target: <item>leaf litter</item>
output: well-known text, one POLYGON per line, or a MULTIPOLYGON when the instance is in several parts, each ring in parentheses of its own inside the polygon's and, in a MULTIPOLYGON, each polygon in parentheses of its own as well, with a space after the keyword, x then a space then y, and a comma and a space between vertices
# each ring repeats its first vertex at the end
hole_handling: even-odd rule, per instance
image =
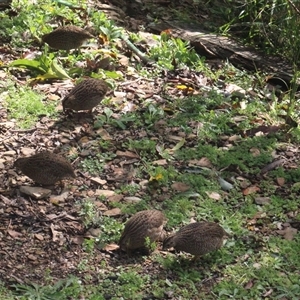
MULTIPOLYGON (((115 202, 139 203, 144 197, 152 197, 152 191, 147 188, 151 181, 158 182, 164 177, 161 173, 151 176, 140 172, 139 168, 143 164, 142 151, 126 149, 129 140, 139 140, 145 137, 157 142, 151 164, 159 166, 172 165, 179 172, 202 172, 201 167, 214 171, 217 166, 206 156, 184 162, 177 159, 175 155, 178 150, 197 146, 197 137, 201 123, 187 120, 191 133, 187 133, 177 126, 171 127, 164 118, 152 121, 154 125, 151 131, 133 125, 130 119, 123 130, 119 130, 109 122, 95 130, 95 117, 104 115, 105 106, 99 105, 94 112, 94 116, 62 116, 60 102, 57 107, 60 116, 55 120, 43 115, 31 129, 21 130, 15 120, 10 120, 3 104, 6 92, 2 92, 0 100, 0 142, 1 219, 0 223, 2 236, 0 242, 2 258, 0 264, 1 277, 7 282, 16 281, 20 283, 29 282, 43 282, 45 269, 50 270, 52 278, 61 279, 71 274, 82 276, 77 267, 82 260, 88 257, 82 246, 85 238, 93 238, 99 234, 86 229, 74 203, 82 202, 87 198, 99 203, 98 208, 104 216, 124 222, 124 214, 120 208, 111 206, 115 202), (64 187, 55 186, 50 189, 38 187, 25 176, 13 169, 12 164, 18 155, 26 156, 45 148, 72 157, 71 161, 78 177, 73 181, 66 181, 64 187), (82 163, 86 158, 97 160, 97 153, 105 153, 114 154, 104 160, 97 171, 86 168, 82 163), (129 185, 137 184, 141 189, 133 196, 115 193, 122 184, 129 185), (109 148, 101 147, 101 141, 109 142, 109 148), (34 272, 28 273, 34 266, 34 272), (104 199, 104 203, 97 200, 104 199)), ((182 99, 188 95, 204 94, 200 86, 208 87, 211 81, 202 73, 187 69, 161 72, 155 79, 143 78, 132 66, 131 73, 122 74, 125 79, 108 96, 113 107, 112 114, 108 119, 121 121, 126 113, 142 113, 148 108, 144 103, 161 105, 164 111, 170 113, 169 120, 177 113, 168 99, 176 98, 182 99)), ((104 244, 91 263, 96 271, 103 260, 112 269, 119 264, 137 263, 138 258, 128 258, 118 252, 118 246, 114 242, 104 244)), ((56 101, 63 98, 73 86, 73 82, 68 79, 63 81, 55 81, 50 84, 35 84, 34 89, 44 93, 49 101, 56 101)), ((295 168, 295 161, 299 161, 298 147, 290 144, 286 149, 281 150, 281 154, 290 158, 276 160, 263 167, 259 175, 263 175, 279 167, 295 168)), ((270 204, 270 198, 264 196, 257 177, 242 173, 251 183, 238 191, 245 196, 254 194, 256 205, 270 204)), ((262 125, 239 134, 243 137, 252 137, 258 134, 267 135, 277 133, 282 127, 262 125)), ((191 187, 183 182, 175 181, 162 192, 168 197, 189 191, 191 187)), ((298 232, 292 221, 279 226, 276 233, 291 241, 298 232)), ((157 274, 161 273, 161 268, 147 260, 141 260, 142 272, 157 274)), ((261 230, 257 220, 264 220, 268 217, 259 212, 252 219, 247 220, 249 230, 257 231, 261 230)), ((239 188, 222 177, 218 176, 220 188, 226 192, 239 188)), ((89 61, 87 67, 93 70, 110 65, 106 58, 96 63, 89 61)), ((1 59, 7 62, 17 59, 17 53, 7 53, 2 49, 1 59)), ((25 84, 21 70, 12 74, 15 84, 25 84)), ((285 186, 284 180, 278 176, 277 181, 283 195, 288 195, 289 186, 285 186)), ((216 201, 220 201, 223 195, 219 191, 211 192, 206 191, 207 196, 216 201)), ((222 145, 238 142, 237 136, 225 136, 222 145)), ((121 66, 129 66, 129 59, 123 56, 118 60, 121 66)), ((156 207, 156 202, 163 202, 167 199, 162 195, 152 200, 152 205, 156 207)), ((6 72, 0 71, 1 80, 9 80, 6 72)), ((253 148, 253 155, 259 155, 260 148, 253 148)), ((250 280, 245 288, 250 290, 253 284, 250 280)), ((231 86, 232 90, 241 92, 240 88, 231 86)), ((158 111, 152 111, 154 116, 158 111)), ((270 229, 269 234, 275 233, 270 229)), ((297 217, 297 210, 293 218, 297 217)))

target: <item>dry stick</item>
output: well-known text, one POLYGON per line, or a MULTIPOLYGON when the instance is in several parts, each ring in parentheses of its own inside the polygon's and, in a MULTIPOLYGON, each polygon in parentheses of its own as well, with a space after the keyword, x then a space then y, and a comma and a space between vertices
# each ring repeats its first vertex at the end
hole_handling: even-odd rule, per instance
POLYGON ((146 64, 152 65, 152 66, 156 65, 155 62, 148 57, 146 56, 138 49, 123 35, 121 35, 121 39, 126 43, 127 47, 131 50, 146 64))
POLYGON ((300 16, 300 11, 291 0, 288 0, 289 3, 300 16))

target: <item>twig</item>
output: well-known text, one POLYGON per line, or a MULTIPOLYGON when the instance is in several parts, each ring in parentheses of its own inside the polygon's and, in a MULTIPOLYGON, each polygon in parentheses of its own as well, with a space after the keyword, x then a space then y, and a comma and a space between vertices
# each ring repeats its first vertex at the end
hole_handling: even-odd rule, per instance
POLYGON ((289 3, 294 9, 297 13, 298 14, 300 15, 300 11, 291 0, 288 0, 289 3))
POLYGON ((123 35, 122 34, 121 38, 126 44, 128 48, 134 52, 145 64, 153 65, 151 66, 155 65, 155 61, 151 60, 150 58, 146 56, 129 41, 128 38, 123 35))

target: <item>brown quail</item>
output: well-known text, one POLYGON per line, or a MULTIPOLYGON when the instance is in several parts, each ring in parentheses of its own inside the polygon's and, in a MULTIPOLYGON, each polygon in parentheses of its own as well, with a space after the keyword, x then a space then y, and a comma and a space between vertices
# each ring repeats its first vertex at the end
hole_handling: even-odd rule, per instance
POLYGON ((187 225, 183 227, 176 233, 166 238, 163 243, 163 249, 168 249, 172 247, 178 251, 184 251, 196 256, 194 257, 196 258, 205 254, 211 251, 217 250, 222 247, 223 243, 223 239, 228 235, 226 232, 219 224, 211 222, 195 222, 187 225))
POLYGON ((17 159, 14 163, 14 167, 19 169, 26 175, 30 178, 37 183, 44 185, 51 185, 65 178, 75 178, 75 174, 71 165, 66 159, 59 155, 46 151, 28 157, 22 158, 17 159))
POLYGON ((151 243, 156 241, 160 239, 162 235, 163 231, 163 227, 167 221, 164 215, 161 211, 155 210, 145 210, 139 212, 134 215, 128 220, 126 224, 123 232, 119 241, 120 248, 124 251, 130 252, 131 250, 140 249, 147 249, 147 246, 145 244, 147 237, 151 243))
POLYGON ((76 111, 85 110, 91 110, 100 103, 100 102, 104 97, 107 92, 108 88, 106 82, 100 79, 89 78, 82 81, 74 87, 66 97, 62 100, 63 110, 71 109, 76 111))
POLYGON ((60 50, 69 50, 79 48, 83 43, 85 40, 95 37, 87 31, 79 27, 71 25, 68 26, 65 26, 59 27, 53 31, 49 33, 42 36, 42 41, 46 43, 52 48, 60 50))

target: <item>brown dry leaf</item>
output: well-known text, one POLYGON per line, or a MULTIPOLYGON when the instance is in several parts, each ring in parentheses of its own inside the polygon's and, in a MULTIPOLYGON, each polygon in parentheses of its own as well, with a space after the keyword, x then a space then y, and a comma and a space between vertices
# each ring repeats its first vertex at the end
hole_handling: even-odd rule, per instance
POLYGON ((235 142, 241 140, 241 136, 239 135, 232 135, 234 136, 230 136, 228 139, 228 141, 233 142, 235 142))
POLYGON ((294 236, 297 234, 298 230, 296 228, 290 227, 286 227, 286 228, 282 230, 279 230, 276 232, 284 237, 284 239, 289 240, 293 240, 294 236))
POLYGON ((118 249, 119 249, 119 245, 113 243, 111 244, 105 245, 102 249, 102 250, 110 252, 108 251, 114 251, 118 249))
POLYGON ((119 208, 113 208, 113 209, 105 211, 103 214, 103 215, 108 216, 118 216, 122 214, 121 209, 119 208))
POLYGON ((60 232, 55 230, 54 227, 56 227, 52 224, 51 223, 50 228, 52 235, 52 241, 54 241, 54 242, 59 240, 60 234, 60 232))
POLYGON ((243 194, 244 196, 252 194, 257 192, 261 190, 260 189, 258 186, 251 186, 243 190, 243 194))
MULTIPOLYGON (((272 288, 270 289, 266 292, 263 294, 264 299, 265 298, 269 296, 273 293, 273 289, 272 288)), ((283 300, 283 298, 280 298, 280 300, 283 300)))
POLYGON ((215 192, 206 192, 206 193, 208 196, 210 198, 218 201, 219 200, 221 199, 221 195, 219 193, 215 192))
POLYGON ((249 280, 246 284, 244 288, 247 289, 251 289, 252 288, 254 284, 253 283, 253 279, 249 280))
POLYGON ((278 177, 277 180, 277 182, 279 186, 283 186, 285 183, 285 179, 281 177, 278 177))
POLYGON ((37 259, 38 258, 34 255, 30 254, 26 257, 32 261, 36 261, 37 259))
POLYGON ((184 192, 190 189, 190 186, 184 183, 180 182, 176 182, 171 185, 172 189, 180 192, 184 192))
POLYGON ((20 148, 22 149, 20 150, 23 155, 25 156, 29 156, 34 154, 35 152, 35 150, 31 148, 23 147, 24 148, 20 148))
POLYGON ((250 151, 251 154, 255 157, 259 156, 261 153, 261 151, 257 148, 251 148, 250 151))
POLYGON ((196 165, 202 167, 206 167, 211 168, 212 166, 212 164, 208 158, 204 157, 203 157, 199 160, 195 160, 197 159, 191 160, 187 163, 189 164, 187 165, 192 166, 196 165))
MULTIPOLYGON (((266 218, 267 215, 266 212, 258 211, 253 217, 254 221, 256 219, 261 219, 266 218)), ((255 222, 256 224, 256 221, 255 222)))
POLYGON ((60 217, 56 214, 47 214, 46 216, 48 220, 55 220, 56 219, 60 217))
POLYGON ((240 187, 243 189, 247 189, 245 188, 249 187, 250 183, 246 180, 242 180, 244 181, 240 182, 240 187))
POLYGON ((123 66, 128 66, 129 64, 129 58, 123 55, 117 55, 120 57, 119 60, 119 64, 123 66))
POLYGON ((95 196, 101 196, 110 197, 115 195, 115 192, 111 190, 108 190, 96 189, 95 194, 95 196))
POLYGON ((167 160, 165 159, 159 159, 161 160, 157 160, 152 162, 154 166, 155 165, 158 165, 163 166, 168 164, 167 160))
POLYGON ((119 202, 123 199, 123 195, 117 194, 119 195, 115 195, 107 198, 107 201, 112 202, 119 202))
POLYGON ((112 140, 112 138, 110 134, 104 129, 103 128, 99 128, 97 131, 97 134, 100 135, 103 140, 108 141, 112 140))
POLYGON ((105 211, 109 209, 107 207, 103 202, 99 201, 95 201, 94 203, 98 210, 99 209, 101 211, 105 211))
POLYGON ((83 146, 88 143, 90 142, 90 140, 88 136, 83 136, 78 142, 79 145, 83 146))
POLYGON ((60 202, 64 202, 64 200, 66 200, 68 198, 69 192, 67 191, 63 192, 62 194, 58 195, 51 195, 49 200, 50 202, 50 203, 58 205, 56 204, 59 204, 60 202))
POLYGON ((133 158, 139 158, 139 155, 133 152, 129 151, 118 151, 120 150, 116 151, 116 155, 120 157, 133 158))
POLYGON ((36 236, 34 237, 41 241, 45 240, 44 239, 44 236, 41 234, 37 234, 33 235, 36 236))
POLYGON ((90 180, 95 183, 98 184, 103 185, 107 183, 107 181, 102 179, 98 177, 91 177, 90 180))
POLYGON ((22 237, 22 233, 12 230, 8 229, 7 232, 11 237, 15 238, 22 237))

